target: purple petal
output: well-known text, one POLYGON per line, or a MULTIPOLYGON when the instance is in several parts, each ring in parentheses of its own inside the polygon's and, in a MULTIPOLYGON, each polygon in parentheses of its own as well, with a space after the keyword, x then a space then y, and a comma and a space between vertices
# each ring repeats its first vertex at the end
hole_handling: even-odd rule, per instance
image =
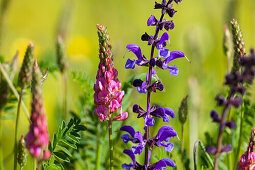
POLYGON ((225 145, 221 150, 221 152, 228 152, 232 150, 232 147, 229 143, 228 145, 225 145))
POLYGON ((164 108, 165 114, 166 114, 172 117, 173 119, 175 116, 175 114, 173 110, 169 108, 164 108))
POLYGON ((167 64, 171 61, 175 59, 185 57, 185 54, 183 52, 179 51, 171 51, 170 54, 170 56, 165 59, 164 63, 167 64))
POLYGON ((132 159, 134 165, 136 163, 136 159, 134 153, 130 150, 127 149, 122 152, 126 154, 132 159))
POLYGON ((158 139, 159 142, 164 141, 168 142, 169 141, 171 137, 177 136, 177 134, 171 126, 165 125, 166 126, 162 126, 159 130, 157 134, 156 139, 158 139))
POLYGON ((150 25, 155 26, 157 22, 157 21, 155 17, 156 16, 151 15, 148 20, 147 22, 147 26, 152 26, 150 25))
POLYGON ((176 166, 173 160, 172 160, 168 158, 163 158, 165 159, 160 159, 166 162, 167 166, 175 167, 176 166))
POLYGON ((122 139, 124 143, 128 143, 128 141, 132 140, 130 139, 128 134, 123 134, 125 135, 122 135, 121 139, 122 139))
POLYGON ((136 61, 134 60, 128 59, 125 65, 125 68, 128 69, 134 69, 135 67, 136 61))
POLYGON ((158 53, 159 57, 165 58, 168 58, 169 57, 171 53, 170 54, 170 50, 163 48, 159 50, 159 55, 158 53))
POLYGON ((135 131, 133 128, 134 127, 129 126, 123 126, 119 129, 122 131, 125 131, 128 132, 134 139, 135 131))
POLYGON ((144 120, 145 118, 145 125, 148 126, 153 126, 155 122, 156 121, 152 118, 148 116, 145 116, 144 120))
POLYGON ((169 123, 170 121, 169 117, 166 113, 163 117, 162 115, 163 121, 164 122, 165 122, 169 123))
POLYGON ((167 146, 165 147, 165 151, 169 152, 173 152, 172 151, 174 147, 174 144, 172 143, 167 143, 167 146))
POLYGON ((134 138, 138 139, 140 142, 141 143, 143 143, 143 137, 142 133, 138 131, 138 132, 135 133, 134 138))
POLYGON ((138 60, 142 60, 142 56, 140 47, 138 45, 134 44, 129 44, 125 47, 130 51, 131 51, 137 56, 138 60))
POLYGON ((156 170, 160 170, 164 167, 167 167, 167 165, 165 161, 163 160, 159 160, 161 161, 158 161, 154 169, 156 170))
POLYGON ((206 151, 210 154, 215 154, 217 151, 215 147, 213 146, 208 146, 207 148, 206 146, 206 151))
POLYGON ((127 170, 131 170, 131 168, 135 168, 134 164, 132 163, 128 164, 124 163, 126 164, 122 164, 122 168, 127 170))
POLYGON ((131 147, 132 152, 135 154, 139 154, 140 155, 142 153, 144 146, 141 142, 139 145, 131 147))
POLYGON ((140 87, 137 87, 138 92, 141 93, 147 93, 146 87, 147 89, 147 84, 145 80, 140 87))
POLYGON ((169 66, 168 69, 170 69, 169 74, 171 75, 178 76, 179 75, 179 71, 177 67, 175 66, 169 66))
POLYGON ((165 41, 169 41, 169 36, 167 32, 164 32, 160 39, 160 40, 157 44, 157 49, 162 49, 163 48, 163 44, 165 41))

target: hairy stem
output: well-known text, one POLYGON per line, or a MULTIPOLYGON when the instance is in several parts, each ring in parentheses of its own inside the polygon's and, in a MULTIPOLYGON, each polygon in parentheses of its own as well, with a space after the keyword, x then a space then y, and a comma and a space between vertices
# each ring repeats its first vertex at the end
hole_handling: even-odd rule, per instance
POLYGON ((98 123, 97 128, 98 128, 97 131, 97 146, 96 161, 96 170, 99 170, 100 168, 101 153, 102 145, 101 144, 101 140, 100 142, 101 137, 99 129, 100 129, 100 125, 98 122, 97 125, 98 123))
POLYGON ((2 119, 2 112, 0 109, 0 169, 4 169, 3 164, 3 152, 2 147, 3 149, 2 145, 3 147, 2 131, 3 122, 2 119))
POLYGON ((14 170, 18 169, 17 168, 17 152, 18 136, 18 129, 19 123, 20 111, 20 107, 22 99, 22 98, 24 91, 22 88, 21 90, 18 103, 17 110, 16 120, 15 129, 15 136, 14 141, 15 139, 14 144, 14 170))
POLYGON ((183 123, 181 127, 182 131, 181 142, 181 151, 183 154, 184 148, 184 125, 183 123))
POLYGON ((63 74, 62 72, 63 82, 63 87, 64 85, 63 90, 63 95, 64 93, 63 100, 63 109, 64 119, 68 118, 67 117, 67 74, 65 71, 63 74))
MULTIPOLYGON (((220 123, 218 136, 217 141, 217 145, 214 163, 214 170, 218 170, 219 160, 219 159, 221 152, 222 141, 224 129, 225 127, 225 123, 227 114, 230 107, 230 104, 226 104, 223 110, 223 111, 220 123)), ((235 92, 230 92, 229 97, 228 95, 228 99, 231 99, 233 97, 234 93, 235 92)))
POLYGON ((108 127, 109 133, 109 141, 110 155, 110 165, 109 169, 112 170, 113 168, 113 150, 112 135, 112 123, 111 112, 109 115, 108 127))

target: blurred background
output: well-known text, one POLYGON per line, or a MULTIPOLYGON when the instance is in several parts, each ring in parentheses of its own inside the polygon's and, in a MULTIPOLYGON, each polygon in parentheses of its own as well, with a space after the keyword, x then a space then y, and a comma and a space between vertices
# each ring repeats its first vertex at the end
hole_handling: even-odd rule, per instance
MULTIPOLYGON (((150 47, 139 39, 144 32, 154 34, 154 27, 147 27, 147 20, 151 14, 160 17, 160 10, 154 10, 154 0, 52 0, 35 1, 31 0, 1 0, 1 11, 0 54, 8 62, 19 50, 19 65, 21 65, 27 44, 31 41, 35 44, 35 57, 41 62, 46 62, 52 66, 56 61, 56 40, 58 33, 63 36, 68 58, 69 67, 67 72, 68 76, 67 110, 76 110, 78 97, 82 91, 79 86, 72 80, 71 71, 84 71, 94 82, 99 61, 98 54, 98 41, 96 24, 102 24, 106 26, 110 35, 115 65, 119 72, 119 81, 125 81, 133 74, 137 75, 146 72, 146 68, 137 68, 133 70, 126 70, 124 66, 127 59, 136 57, 131 53, 127 53, 123 59, 126 49, 126 45, 132 43, 138 44, 142 48, 142 53, 147 57, 150 53, 150 47)), ((167 71, 158 70, 158 74, 165 87, 164 92, 157 93, 152 95, 152 102, 161 104, 174 110, 176 115, 182 99, 189 93, 189 118, 185 135, 185 144, 188 154, 192 154, 192 149, 195 139, 203 140, 205 131, 216 133, 217 129, 215 124, 211 123, 210 111, 217 106, 214 97, 225 90, 224 85, 224 76, 228 71, 227 58, 223 52, 223 44, 224 24, 230 25, 231 19, 236 18, 242 29, 247 51, 255 45, 255 0, 183 0, 180 4, 173 7, 178 11, 174 17, 175 29, 169 32, 171 45, 168 49, 183 51, 190 60, 191 64, 184 59, 173 60, 172 65, 176 65, 181 70, 178 77, 169 75, 167 71)), ((51 137, 61 122, 60 109, 62 105, 63 93, 63 85, 60 73, 49 74, 44 86, 44 100, 48 121, 48 126, 51 137)), ((8 155, 12 152, 14 133, 14 120, 3 121, 4 126, 3 136, 4 156, 8 155)), ((138 103, 145 109, 146 103, 146 95, 140 94, 134 90, 130 99, 131 104, 138 103)), ((179 134, 181 133, 181 126, 177 118, 170 121, 170 125, 174 127, 179 134)), ((29 126, 26 121, 21 121, 21 134, 26 134, 29 126)), ((129 110, 129 117, 126 124, 133 124, 137 121, 134 114, 129 110)), ((25 102, 30 110, 30 96, 27 94, 25 102)), ((142 129, 143 123, 140 119, 136 130, 142 129)), ((12 168, 12 160, 5 165, 8 170, 12 168)), ((25 115, 21 120, 26 120, 25 115)), ((30 169, 28 164, 25 168, 30 169)))

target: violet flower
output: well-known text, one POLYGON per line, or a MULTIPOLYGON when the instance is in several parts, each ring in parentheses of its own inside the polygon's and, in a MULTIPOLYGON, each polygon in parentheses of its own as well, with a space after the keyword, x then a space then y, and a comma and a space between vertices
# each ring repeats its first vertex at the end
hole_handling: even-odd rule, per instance
MULTIPOLYGON (((137 66, 144 66, 149 67, 146 78, 146 80, 136 79, 133 82, 133 86, 136 87, 138 92, 147 94, 147 110, 145 110, 136 103, 133 107, 133 112, 138 114, 137 118, 144 118, 144 128, 145 132, 144 136, 140 131, 136 131, 130 126, 123 126, 120 130, 127 132, 129 132, 121 137, 126 144, 130 141, 134 144, 131 148, 131 150, 124 150, 124 153, 130 156, 133 161, 129 164, 123 164, 121 168, 128 169, 164 169, 168 166, 175 167, 174 161, 168 158, 162 159, 153 164, 150 164, 150 149, 157 147, 164 147, 166 152, 171 152, 175 146, 169 142, 172 137, 176 137, 178 135, 171 126, 164 126, 159 129, 157 135, 153 137, 149 137, 149 128, 155 124, 155 118, 161 118, 165 122, 170 122, 170 117, 174 119, 175 115, 173 109, 151 106, 151 92, 164 91, 164 86, 160 80, 155 69, 158 68, 164 70, 169 70, 169 75, 179 76, 179 69, 174 65, 168 65, 174 59, 186 57, 184 53, 180 51, 171 51, 166 48, 168 43, 170 44, 169 34, 164 31, 160 38, 158 35, 160 30, 164 29, 167 31, 174 28, 174 24, 172 20, 168 21, 164 19, 164 15, 167 14, 172 18, 176 12, 173 8, 173 4, 174 0, 162 0, 162 2, 160 3, 155 2, 155 9, 161 9, 161 16, 159 20, 152 14, 147 21, 147 26, 155 26, 155 35, 150 35, 145 32, 141 37, 141 41, 146 41, 151 47, 151 55, 147 58, 142 52, 139 46, 135 44, 130 44, 126 46, 127 50, 132 52, 136 55, 136 59, 127 59, 125 66, 126 69, 133 69, 137 66), (145 161, 143 165, 138 163, 135 158, 135 154, 140 154, 144 151, 145 153, 145 161), (157 56, 154 57, 155 49, 158 50, 157 56)), ((178 4, 182 0, 176 0, 174 1, 178 4)))

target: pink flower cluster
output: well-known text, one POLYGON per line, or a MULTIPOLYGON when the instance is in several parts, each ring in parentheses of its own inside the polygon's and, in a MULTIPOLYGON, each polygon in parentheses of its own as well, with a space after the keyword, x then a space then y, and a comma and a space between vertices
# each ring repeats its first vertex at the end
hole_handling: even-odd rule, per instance
POLYGON ((238 170, 255 170, 255 152, 250 152, 249 155, 246 151, 241 157, 239 162, 238 165, 238 170))
POLYGON ((127 118, 129 113, 125 112, 123 114, 122 110, 121 103, 124 96, 124 91, 121 91, 121 84, 117 77, 118 75, 118 71, 114 68, 114 64, 110 57, 106 57, 108 58, 101 58, 101 60, 98 67, 97 77, 96 78, 97 80, 95 85, 94 86, 95 93, 94 96, 94 103, 99 106, 95 109, 95 115, 99 117, 101 122, 102 121, 106 120, 109 118, 110 114, 115 113, 120 109, 120 114, 114 117, 113 120, 123 120, 127 118))
MULTIPOLYGON (((37 159, 42 160, 40 159, 45 160, 49 159, 50 155, 51 155, 49 150, 44 151, 47 147, 49 143, 49 135, 47 130, 47 126, 46 115, 44 114, 38 114, 38 112, 33 112, 31 116, 31 121, 30 130, 27 135, 26 138, 26 146, 29 150, 31 154, 32 155, 37 159)), ((40 107, 39 104, 35 104, 35 107, 40 107)), ((41 108, 41 109, 45 110, 42 108, 41 108)))

